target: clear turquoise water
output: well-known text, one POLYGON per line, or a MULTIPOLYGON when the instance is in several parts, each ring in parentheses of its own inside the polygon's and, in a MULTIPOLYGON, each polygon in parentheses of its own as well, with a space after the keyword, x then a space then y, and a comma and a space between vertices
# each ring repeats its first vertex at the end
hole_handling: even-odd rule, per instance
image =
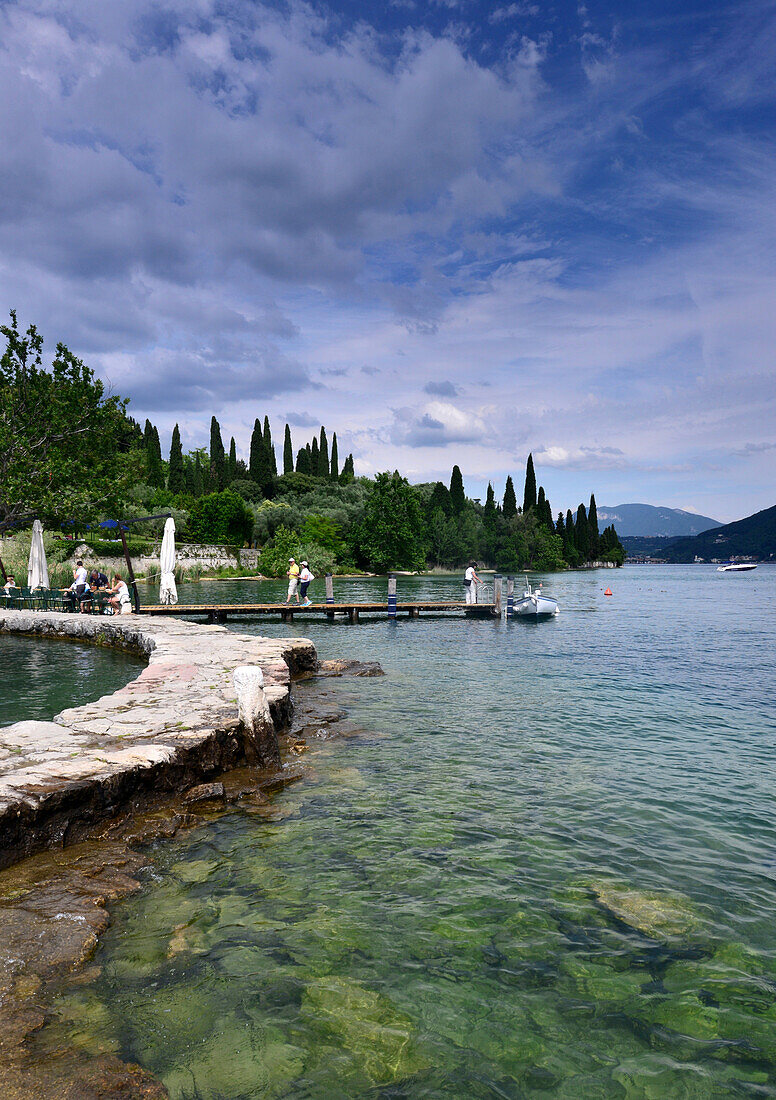
MULTIPOLYGON (((351 718, 375 734, 322 744, 309 755, 314 777, 276 797, 273 823, 239 811, 155 851, 155 870, 144 893, 119 905, 98 954, 102 977, 62 1000, 64 1025, 157 1072, 175 1100, 239 1100, 256 1097, 776 1097, 776 824, 774 810, 776 568, 729 576, 704 567, 632 568, 546 578, 563 609, 558 619, 540 624, 424 620, 362 623, 235 624, 235 629, 310 635, 322 655, 380 659, 386 678, 341 682, 351 718)), ((460 593, 457 579, 400 580, 400 595, 460 593)), ((372 598, 385 580, 338 584, 372 598)), ((191 586, 204 600, 228 586, 191 586)))
POLYGON ((0 727, 19 721, 30 719, 49 720, 64 708, 87 703, 119 689, 139 674, 145 662, 128 654, 83 643, 7 635, 0 635, 0 667, 2 671, 2 686, 0 690, 0 727))

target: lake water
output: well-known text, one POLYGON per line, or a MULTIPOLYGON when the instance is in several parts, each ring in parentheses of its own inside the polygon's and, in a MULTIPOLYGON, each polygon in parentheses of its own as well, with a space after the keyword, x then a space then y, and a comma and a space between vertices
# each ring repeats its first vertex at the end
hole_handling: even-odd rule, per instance
MULTIPOLYGON (((345 623, 233 624, 236 630, 307 634, 325 657, 380 659, 386 678, 338 681, 351 719, 373 733, 345 740, 324 740, 307 755, 315 775, 275 797, 276 822, 237 811, 155 850, 155 869, 143 894, 119 904, 95 959, 103 968, 97 981, 62 997, 62 1023, 84 1044, 107 1045, 158 1074, 175 1100, 239 1100, 262 1097, 496 1098, 776 1097, 776 817, 774 809, 776 568, 736 575, 701 567, 628 567, 545 578, 563 610, 557 619, 537 624, 428 619, 345 623)), ((280 585, 233 584, 182 586, 181 599, 264 599, 280 585)), ((399 598, 461 595, 459 579, 399 579, 399 598)), ((336 583, 342 598, 385 593, 385 579, 336 583)))
POLYGON ((123 652, 83 643, 41 638, 30 638, 3 633, 0 637, 0 663, 3 685, 0 689, 0 727, 22 720, 50 720, 63 708, 84 704, 117 690, 136 677, 146 662, 123 652))

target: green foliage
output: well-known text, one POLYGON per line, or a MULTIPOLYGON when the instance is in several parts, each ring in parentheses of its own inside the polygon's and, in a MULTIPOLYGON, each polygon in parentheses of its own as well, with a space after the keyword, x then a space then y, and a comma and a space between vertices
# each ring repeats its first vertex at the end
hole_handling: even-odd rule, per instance
POLYGON ((83 523, 109 511, 117 511, 133 483, 141 477, 144 464, 143 452, 131 449, 137 444, 137 427, 125 414, 126 402, 115 396, 106 396, 102 381, 62 343, 58 343, 50 369, 43 366, 43 339, 33 324, 23 336, 18 329, 16 314, 12 310, 9 325, 0 327, 7 344, 0 360, 0 521, 13 521, 31 513, 51 522, 72 517, 83 523))
POLYGON ((588 559, 589 551, 589 543, 588 520, 587 513, 584 504, 580 504, 578 508, 575 524, 575 542, 580 561, 584 562, 588 559))
POLYGON ((238 465, 236 453, 236 440, 231 436, 229 454, 227 462, 227 483, 234 481, 237 476, 237 467, 238 465))
POLYGON ((189 536, 196 541, 221 544, 231 544, 241 546, 251 538, 254 518, 253 513, 244 500, 236 493, 228 489, 220 492, 209 494, 198 499, 191 510, 188 523, 189 536))
POLYGON ((314 543, 308 543, 302 540, 298 533, 285 526, 280 526, 276 531, 271 541, 263 548, 258 561, 260 571, 264 576, 284 577, 288 569, 288 559, 293 556, 298 563, 305 559, 316 576, 335 571, 336 559, 329 549, 314 543))
POLYGON ((328 443, 325 429, 322 425, 320 433, 320 437, 318 463, 317 472, 319 477, 329 478, 330 474, 328 443))
POLYGON ((159 433, 155 426, 147 418, 143 437, 146 454, 147 482, 155 488, 162 488, 165 484, 164 466, 162 460, 159 433))
POLYGON ((334 520, 321 514, 309 514, 306 519, 301 531, 302 542, 317 544, 331 551, 334 556, 339 559, 345 557, 345 547, 342 537, 342 527, 334 520))
POLYGON ((210 451, 209 486, 212 490, 217 492, 223 489, 227 483, 226 458, 219 423, 214 415, 211 419, 210 436, 210 451))
POLYGON ((425 564, 425 525, 419 495, 397 472, 378 474, 365 504, 363 518, 356 531, 355 543, 361 559, 372 569, 382 572, 392 569, 422 569, 425 564))
POLYGON ((443 483, 439 481, 435 483, 428 505, 429 509, 433 511, 440 508, 446 517, 453 515, 453 505, 449 489, 443 483))
POLYGON ((292 473, 294 469, 293 452, 290 428, 288 424, 285 425, 283 459, 283 470, 284 474, 292 473))
POLYGON ((459 514, 463 511, 466 501, 462 476, 461 471, 458 465, 454 465, 452 471, 449 491, 452 509, 453 513, 459 514))
POLYGON ((588 520, 588 538, 589 544, 588 551, 591 560, 598 560, 600 553, 600 539, 595 495, 591 493, 590 504, 587 518, 588 520))
POLYGON ((266 433, 263 432, 260 420, 256 417, 251 439, 249 469, 250 478, 259 486, 264 496, 271 496, 273 480, 272 465, 272 459, 266 443, 266 433))
POLYGON ((179 426, 177 422, 173 429, 168 470, 168 489, 173 493, 179 493, 185 491, 185 473, 179 426))
POLYGON ((344 484, 353 481, 355 477, 354 470, 354 462, 352 453, 350 453, 345 460, 342 471, 340 475, 340 482, 344 484))
POLYGON ((508 475, 506 481, 502 507, 502 513, 505 520, 510 521, 517 513, 517 504, 513 481, 511 475, 508 475))
POLYGON ((334 432, 332 442, 330 464, 330 479, 337 482, 339 474, 338 465, 338 445, 336 432, 334 432))
POLYGON ((277 467, 277 461, 271 434, 271 429, 268 416, 264 415, 263 438, 265 453, 267 457, 268 466, 271 477, 276 477, 278 472, 277 467))
POLYGON ((495 496, 492 484, 489 481, 487 490, 485 506, 483 512, 483 524, 489 531, 495 527, 497 519, 497 511, 495 503, 495 496))
POLYGON ((527 460, 524 490, 523 513, 527 513, 536 506, 537 498, 536 480, 532 455, 530 452, 527 460))
POLYGON ((257 503, 263 499, 261 490, 257 484, 251 479, 243 479, 237 478, 231 482, 229 488, 243 499, 249 503, 257 503))

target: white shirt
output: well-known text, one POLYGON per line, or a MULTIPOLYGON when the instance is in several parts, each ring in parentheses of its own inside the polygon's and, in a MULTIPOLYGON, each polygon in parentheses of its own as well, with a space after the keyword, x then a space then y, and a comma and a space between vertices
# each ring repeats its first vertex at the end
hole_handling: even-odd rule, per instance
POLYGON ((88 575, 85 567, 81 566, 76 569, 74 584, 76 586, 86 584, 88 575))
POLYGON ((475 571, 473 567, 467 567, 465 574, 465 580, 470 582, 474 582, 475 575, 475 571))
POLYGON ((121 580, 117 586, 116 594, 120 604, 123 605, 131 602, 130 599, 128 587, 126 583, 121 580))
POLYGON ((300 582, 310 582, 315 579, 309 568, 303 566, 300 576, 300 582))

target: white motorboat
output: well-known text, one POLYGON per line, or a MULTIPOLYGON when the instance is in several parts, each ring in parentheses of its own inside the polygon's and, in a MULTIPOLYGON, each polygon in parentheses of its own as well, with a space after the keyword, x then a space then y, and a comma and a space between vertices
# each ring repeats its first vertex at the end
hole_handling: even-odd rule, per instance
MULTIPOLYGON (((534 591, 526 576, 526 589, 522 597, 515 600, 514 609, 514 616, 537 618, 558 615, 560 610, 558 604, 552 597, 545 595, 539 591, 534 591)), ((539 590, 542 587, 540 583, 539 590)))
POLYGON ((740 563, 732 562, 718 567, 717 572, 741 572, 753 570, 757 568, 757 563, 743 562, 740 563))

